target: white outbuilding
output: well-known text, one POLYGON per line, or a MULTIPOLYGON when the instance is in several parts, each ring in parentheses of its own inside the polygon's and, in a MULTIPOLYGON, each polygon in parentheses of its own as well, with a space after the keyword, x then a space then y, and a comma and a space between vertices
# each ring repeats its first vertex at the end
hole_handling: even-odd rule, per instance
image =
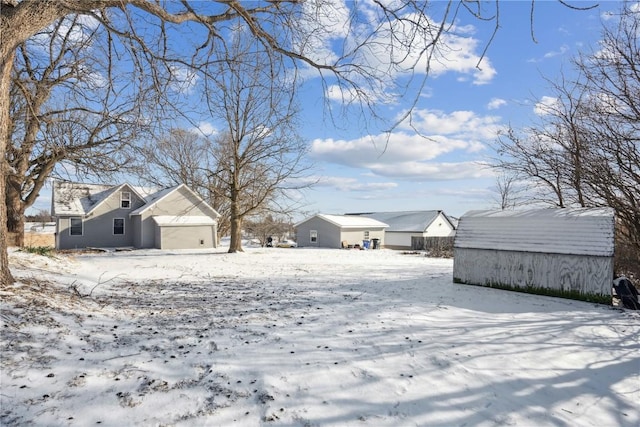
POLYGON ((374 241, 377 249, 384 244, 384 231, 389 225, 371 218, 351 215, 339 215, 317 214, 294 225, 296 232, 298 247, 314 247, 333 248, 352 247, 370 245, 372 249, 374 241))
POLYGON ((587 299, 591 296, 610 296, 614 271, 614 210, 609 208, 566 208, 562 209, 540 209, 516 211, 470 211, 460 218, 454 243, 454 259, 453 282, 503 288, 587 299))

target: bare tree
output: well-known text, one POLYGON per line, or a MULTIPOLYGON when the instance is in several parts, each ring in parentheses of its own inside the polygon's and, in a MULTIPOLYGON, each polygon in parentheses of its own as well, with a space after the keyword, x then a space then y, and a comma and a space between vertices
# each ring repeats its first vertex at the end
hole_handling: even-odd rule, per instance
POLYGON ((556 206, 607 206, 615 209, 617 221, 617 236, 623 240, 618 246, 635 248, 635 265, 640 264, 640 121, 640 49, 638 35, 640 31, 640 12, 624 6, 614 29, 604 25, 602 40, 596 51, 579 56, 575 61, 578 77, 573 81, 564 80, 551 86, 554 102, 548 103, 539 124, 525 129, 523 137, 517 136, 517 131, 511 129, 506 138, 498 141, 499 153, 506 155, 497 163, 501 169, 521 174, 531 179, 550 194, 554 194, 556 206))
POLYGON ((6 157, 10 172, 5 176, 6 184, 7 231, 16 235, 18 244, 23 244, 24 211, 35 202, 47 179, 62 161, 71 164, 76 175, 85 172, 101 173, 117 171, 127 164, 126 152, 121 149, 138 133, 137 110, 142 97, 140 91, 133 96, 126 96, 119 85, 126 76, 124 72, 107 80, 102 77, 108 67, 88 55, 101 57, 103 53, 95 50, 93 44, 98 38, 97 22, 77 15, 63 18, 18 47, 13 67, 11 91, 11 106, 8 123, 9 129, 6 157))
POLYGON ((223 41, 218 44, 219 50, 215 57, 225 59, 211 65, 207 73, 216 76, 215 80, 207 79, 204 91, 210 114, 224 124, 226 131, 217 137, 213 152, 216 164, 215 179, 220 181, 224 193, 230 204, 230 253, 242 251, 242 226, 244 218, 263 209, 277 198, 280 191, 293 185, 293 181, 302 177, 306 168, 302 161, 308 150, 308 144, 298 136, 297 109, 295 101, 295 75, 290 75, 280 62, 274 62, 272 52, 250 38, 246 28, 236 28, 229 42, 223 41))
POLYGON ((495 161, 496 168, 501 169, 504 174, 528 178, 538 184, 533 186, 529 199, 533 202, 547 203, 559 207, 567 207, 566 187, 562 184, 564 179, 563 170, 564 157, 541 135, 536 133, 536 128, 528 128, 521 136, 516 129, 509 128, 507 132, 501 135, 496 142, 496 151, 499 157, 495 161))
POLYGON ((501 210, 506 210, 513 209, 523 203, 523 194, 526 190, 527 186, 523 185, 523 182, 518 175, 504 171, 503 171, 496 176, 496 185, 495 189, 497 194, 497 202, 501 210))
MULTIPOLYGON (((363 108, 374 108, 381 95, 403 94, 409 98, 409 106, 416 104, 420 91, 403 91, 402 88, 416 87, 404 80, 395 80, 394 76, 415 76, 419 87, 428 75, 431 61, 452 21, 462 9, 481 19, 493 20, 497 31, 499 25, 497 9, 500 2, 495 3, 496 11, 489 11, 487 16, 478 2, 454 1, 445 4, 439 20, 433 20, 428 14, 429 1, 407 1, 399 3, 375 2, 352 3, 340 5, 329 1, 301 2, 297 0, 272 2, 204 1, 159 2, 155 0, 50 0, 32 1, 0 0, 0 114, 0 171, 5 177, 10 171, 6 156, 10 132, 9 125, 11 73, 18 46, 62 17, 78 14, 91 15, 109 32, 107 52, 114 55, 129 54, 134 68, 144 70, 142 75, 159 84, 172 72, 172 64, 200 68, 202 58, 210 59, 211 44, 221 38, 220 25, 226 22, 241 22, 249 28, 253 38, 271 51, 274 59, 293 66, 302 66, 320 71, 326 85, 336 85, 350 95, 344 99, 359 101, 363 108), (190 23, 192 50, 177 46, 172 40, 180 24, 190 23), (343 51, 328 53, 327 40, 331 46, 342 46, 343 51), (335 16, 346 18, 336 26, 335 16), (354 43, 333 43, 337 40, 348 40, 354 43), (399 87, 393 87, 394 82, 401 82, 399 87)), ((0 274, 3 284, 12 281, 7 259, 7 242, 0 238, 0 274)), ((7 215, 4 197, 0 199, 0 229, 6 230, 7 215)), ((5 193, 6 181, 0 178, 0 195, 5 193)))
POLYGON ((640 265, 640 38, 640 11, 629 4, 625 4, 614 27, 604 26, 601 42, 597 50, 577 58, 575 64, 584 77, 580 82, 587 93, 590 101, 587 105, 587 113, 590 119, 583 132, 595 145, 585 154, 586 164, 584 172, 590 199, 599 204, 615 208, 619 225, 618 232, 625 244, 635 250, 636 274, 640 274, 637 266, 640 265))
POLYGON ((218 233, 225 236, 229 231, 230 202, 225 195, 225 191, 220 180, 216 178, 214 172, 216 168, 215 160, 211 154, 213 150, 213 139, 185 129, 171 129, 166 136, 160 138, 159 142, 148 142, 139 149, 141 163, 138 173, 142 181, 148 184, 159 187, 168 187, 183 183, 187 185, 197 193, 221 214, 218 224, 218 233))
POLYGON ((259 240, 261 245, 264 247, 269 243, 269 238, 276 238, 280 239, 288 236, 290 232, 293 228, 290 220, 275 216, 271 213, 266 213, 262 215, 253 216, 245 221, 245 229, 250 236, 259 240))

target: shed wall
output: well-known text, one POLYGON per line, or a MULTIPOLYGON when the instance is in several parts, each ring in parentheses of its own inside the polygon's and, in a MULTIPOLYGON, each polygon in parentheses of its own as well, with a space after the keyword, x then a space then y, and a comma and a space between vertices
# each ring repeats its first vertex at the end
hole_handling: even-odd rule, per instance
POLYGON ((313 217, 298 226, 296 232, 297 243, 299 247, 315 247, 338 248, 340 247, 340 230, 337 226, 317 217, 313 217), (318 237, 316 242, 310 242, 310 231, 315 229, 318 233, 318 237))
POLYGON ((381 245, 385 244, 384 238, 385 234, 383 229, 365 229, 359 228, 357 229, 342 229, 340 239, 336 247, 342 247, 342 241, 346 241, 348 245, 358 245, 362 246, 365 238, 365 232, 368 231, 369 233, 369 240, 375 239, 379 239, 381 245))
POLYGON ((522 252, 482 249, 454 248, 454 262, 453 273, 454 281, 470 284, 485 286, 491 284, 506 285, 516 288, 524 288, 530 286, 565 291, 576 291, 584 294, 611 295, 611 290, 613 274, 613 257, 522 252))

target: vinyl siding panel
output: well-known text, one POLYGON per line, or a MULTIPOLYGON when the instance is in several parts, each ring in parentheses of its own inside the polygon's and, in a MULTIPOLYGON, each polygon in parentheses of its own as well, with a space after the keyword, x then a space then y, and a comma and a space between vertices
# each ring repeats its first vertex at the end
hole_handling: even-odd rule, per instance
POLYGON ((340 248, 340 228, 337 226, 322 219, 317 217, 314 217, 297 225, 296 232, 296 236, 298 247, 315 247, 336 248, 340 248), (310 231, 315 229, 318 233, 317 242, 310 242, 310 231))
POLYGON ((479 285, 494 285, 509 286, 516 289, 531 287, 553 289, 564 291, 576 291, 582 294, 610 295, 613 275, 613 257, 567 255, 529 252, 529 253, 493 250, 485 250, 456 248, 454 252, 454 264, 453 277, 456 282, 479 285))

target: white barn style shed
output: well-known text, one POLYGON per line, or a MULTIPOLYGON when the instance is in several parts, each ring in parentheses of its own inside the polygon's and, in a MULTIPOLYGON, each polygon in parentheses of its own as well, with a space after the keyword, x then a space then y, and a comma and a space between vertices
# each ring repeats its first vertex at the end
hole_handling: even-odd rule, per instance
POLYGON ((614 210, 609 208, 567 208, 562 209, 539 209, 519 211, 470 211, 460 218, 454 243, 454 258, 453 281, 459 283, 506 288, 571 297, 585 297, 591 295, 610 296, 614 271, 614 210))
POLYGON ((377 220, 365 217, 345 215, 336 215, 318 214, 294 225, 296 232, 298 247, 305 247, 342 248, 343 242, 349 245, 363 245, 363 241, 377 239, 381 247, 384 243, 384 230, 388 225, 377 220))

